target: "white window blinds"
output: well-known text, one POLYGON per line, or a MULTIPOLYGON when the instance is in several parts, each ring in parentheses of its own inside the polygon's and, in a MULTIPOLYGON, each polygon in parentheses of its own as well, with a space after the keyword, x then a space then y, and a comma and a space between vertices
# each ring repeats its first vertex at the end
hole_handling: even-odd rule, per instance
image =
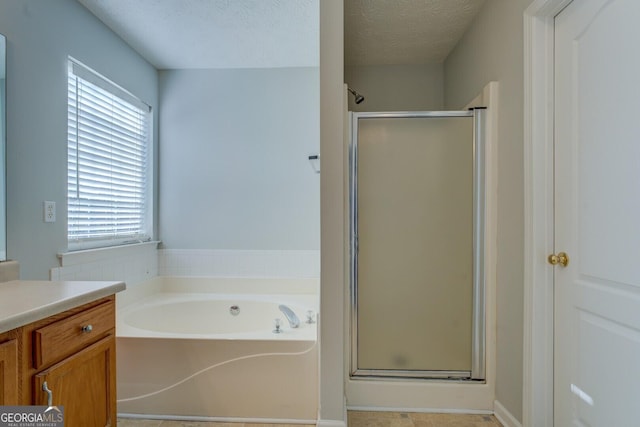
POLYGON ((150 107, 119 87, 74 61, 69 61, 68 86, 68 242, 70 250, 121 244, 131 241, 150 240, 151 234, 148 157, 150 141, 150 107))

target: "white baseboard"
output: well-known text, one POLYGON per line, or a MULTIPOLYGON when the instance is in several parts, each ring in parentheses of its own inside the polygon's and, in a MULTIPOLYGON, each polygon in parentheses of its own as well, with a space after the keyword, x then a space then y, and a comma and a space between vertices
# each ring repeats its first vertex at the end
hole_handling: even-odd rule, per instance
POLYGON ((319 427, 347 427, 347 425, 345 421, 339 420, 318 420, 316 426, 319 427))
MULTIPOLYGON (((157 420, 178 421, 210 422, 223 423, 244 423, 265 425, 270 424, 275 424, 282 425, 286 424, 307 425, 312 425, 316 420, 302 419, 287 419, 265 418, 252 418, 230 417, 191 416, 183 415, 167 415, 145 414, 121 413, 117 413, 117 418, 132 419, 157 420)), ((344 423, 340 427, 347 427, 344 423)), ((334 427, 330 423, 327 427, 334 427)))
POLYGON ((522 424, 503 406, 497 399, 494 403, 494 415, 500 422, 504 427, 522 427, 522 424))
POLYGON ((471 409, 432 408, 424 408, 402 407, 356 406, 349 406, 346 408, 350 411, 384 412, 416 413, 437 413, 460 414, 480 414, 489 415, 495 413, 491 410, 471 409))

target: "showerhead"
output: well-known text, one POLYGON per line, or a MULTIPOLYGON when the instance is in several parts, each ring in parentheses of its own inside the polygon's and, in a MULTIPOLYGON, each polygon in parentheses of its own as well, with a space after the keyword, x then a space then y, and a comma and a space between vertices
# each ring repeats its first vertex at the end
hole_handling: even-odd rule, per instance
POLYGON ((363 102, 365 98, 354 90, 348 87, 348 91, 355 97, 355 103, 358 104, 362 103, 363 102))

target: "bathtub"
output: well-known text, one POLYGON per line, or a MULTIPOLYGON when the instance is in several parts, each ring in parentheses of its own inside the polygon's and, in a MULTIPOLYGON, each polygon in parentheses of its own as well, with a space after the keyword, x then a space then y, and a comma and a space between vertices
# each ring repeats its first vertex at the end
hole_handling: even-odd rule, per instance
POLYGON ((180 277, 157 277, 147 282, 130 288, 117 295, 117 394, 119 415, 125 417, 250 422, 307 423, 314 424, 317 417, 317 339, 318 279, 231 279, 180 277), (282 303, 295 312, 301 322, 298 328, 291 328, 285 316, 278 308, 282 303), (274 333, 276 317, 281 319, 280 333, 274 333), (315 323, 306 323, 309 317, 315 323))

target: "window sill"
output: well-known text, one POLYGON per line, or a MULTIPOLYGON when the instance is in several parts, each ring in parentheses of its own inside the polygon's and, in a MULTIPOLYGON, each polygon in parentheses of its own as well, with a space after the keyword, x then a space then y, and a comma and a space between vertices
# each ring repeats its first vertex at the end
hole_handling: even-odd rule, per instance
POLYGON ((126 256, 127 254, 138 253, 145 250, 152 250, 156 249, 160 241, 151 241, 147 242, 137 243, 106 247, 102 248, 88 249, 62 253, 58 253, 57 256, 59 260, 60 267, 64 267, 81 264, 84 264, 97 261, 115 256, 126 256))

